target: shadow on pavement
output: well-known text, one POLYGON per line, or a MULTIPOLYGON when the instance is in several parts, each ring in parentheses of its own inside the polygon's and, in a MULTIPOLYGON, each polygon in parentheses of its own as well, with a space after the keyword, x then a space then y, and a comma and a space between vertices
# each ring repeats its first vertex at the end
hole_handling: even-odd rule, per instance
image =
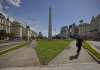
POLYGON ((68 57, 71 58, 68 60, 78 59, 79 54, 76 54, 73 56, 68 57))

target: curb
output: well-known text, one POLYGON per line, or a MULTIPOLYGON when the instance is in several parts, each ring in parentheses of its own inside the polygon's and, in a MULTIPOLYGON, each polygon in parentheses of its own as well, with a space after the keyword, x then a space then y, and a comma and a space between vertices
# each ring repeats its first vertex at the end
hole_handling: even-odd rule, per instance
MULTIPOLYGON (((9 49, 13 48, 21 44, 15 45, 15 46, 8 48, 7 49, 0 51, 0 52, 6 51, 6 50, 9 50, 9 49)), ((6 54, 11 52, 15 50, 9 51, 10 52, 4 53, 4 54, 0 55, 1 58, 3 55, 6 55, 6 54)), ((24 47, 28 45, 23 46, 24 47)), ((31 43, 30 44, 27 44, 30 45, 31 43)), ((22 44, 22 43, 21 43, 22 44)), ((21 47, 22 48, 22 47, 21 47)), ((20 48, 19 49, 20 49, 20 48)))
POLYGON ((96 49, 89 43, 87 42, 91 47, 92 48, 98 52, 100 55, 100 52, 96 49))
POLYGON ((86 50, 96 61, 97 62, 100 64, 100 60, 94 55, 89 51, 86 49, 86 50))
MULTIPOLYGON (((86 51, 97 61, 100 65, 100 59, 99 59, 89 51, 86 49, 86 51)), ((87 42, 91 47, 92 48, 100 54, 100 52, 99 52, 94 48, 87 42)))

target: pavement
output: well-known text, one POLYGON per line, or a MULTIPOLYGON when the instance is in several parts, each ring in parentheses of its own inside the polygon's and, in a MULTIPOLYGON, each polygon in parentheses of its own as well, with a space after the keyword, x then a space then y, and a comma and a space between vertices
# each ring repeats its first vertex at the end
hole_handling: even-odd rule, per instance
POLYGON ((75 44, 76 44, 76 41, 74 41, 70 44, 69 45, 66 49, 65 49, 58 55, 50 62, 48 63, 51 64, 63 64, 76 63, 85 63, 96 62, 86 50, 82 47, 79 55, 77 55, 76 50, 77 52, 77 48, 75 44))
MULTIPOLYGON (((51 59, 51 63, 50 61, 49 64, 45 66, 40 65, 37 55, 35 51, 33 53, 33 47, 35 47, 35 46, 31 46, 29 49, 29 46, 25 47, 19 49, 6 54, 0 57, 0 68, 1 66, 0 70, 100 70, 100 64, 98 64, 92 56, 83 48, 82 47, 81 51, 79 55, 76 54, 77 47, 75 46, 76 42, 77 41, 72 41, 74 42, 70 43, 68 47, 66 46, 67 48, 65 49, 52 60, 51 59), (37 64, 35 65, 34 66, 34 62, 36 62, 37 60, 37 64), (16 66, 12 66, 12 65, 16 64, 17 64, 16 66), (32 63, 31 64, 29 63, 30 61, 30 59, 32 63), (12 57, 9 57, 9 55, 12 55, 12 57), (7 62, 4 63, 4 61, 6 61, 7 59, 7 62), (15 52, 17 54, 12 54, 15 52), (4 66, 2 69, 2 65, 4 66), (35 56, 30 55, 32 54, 35 56), (20 61, 18 60, 21 59, 20 61), (11 66, 9 66, 10 64, 11 66), (17 56, 14 56, 15 55, 17 56)), ((34 44, 36 45, 36 43, 34 44)))
POLYGON ((34 44, 36 44, 36 42, 34 42, 31 44, 26 46, 19 49, 14 50, 1 56, 0 57, 0 70, 1 68, 10 67, 20 67, 31 66, 35 66, 40 65, 40 63, 37 55, 34 48, 34 44))

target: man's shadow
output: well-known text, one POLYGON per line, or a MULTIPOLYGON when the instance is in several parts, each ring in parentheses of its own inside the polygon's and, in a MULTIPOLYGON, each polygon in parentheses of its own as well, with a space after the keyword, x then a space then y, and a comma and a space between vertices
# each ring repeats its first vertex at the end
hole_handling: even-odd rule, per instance
POLYGON ((79 54, 75 54, 75 55, 69 57, 70 59, 68 60, 78 59, 79 54))

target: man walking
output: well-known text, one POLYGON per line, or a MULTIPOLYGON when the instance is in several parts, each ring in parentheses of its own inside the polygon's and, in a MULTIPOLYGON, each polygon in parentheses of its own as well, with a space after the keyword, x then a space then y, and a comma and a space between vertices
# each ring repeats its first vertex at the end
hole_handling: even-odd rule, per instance
POLYGON ((76 41, 76 45, 78 49, 77 48, 77 53, 78 55, 81 50, 81 48, 83 40, 81 37, 78 37, 76 41))

